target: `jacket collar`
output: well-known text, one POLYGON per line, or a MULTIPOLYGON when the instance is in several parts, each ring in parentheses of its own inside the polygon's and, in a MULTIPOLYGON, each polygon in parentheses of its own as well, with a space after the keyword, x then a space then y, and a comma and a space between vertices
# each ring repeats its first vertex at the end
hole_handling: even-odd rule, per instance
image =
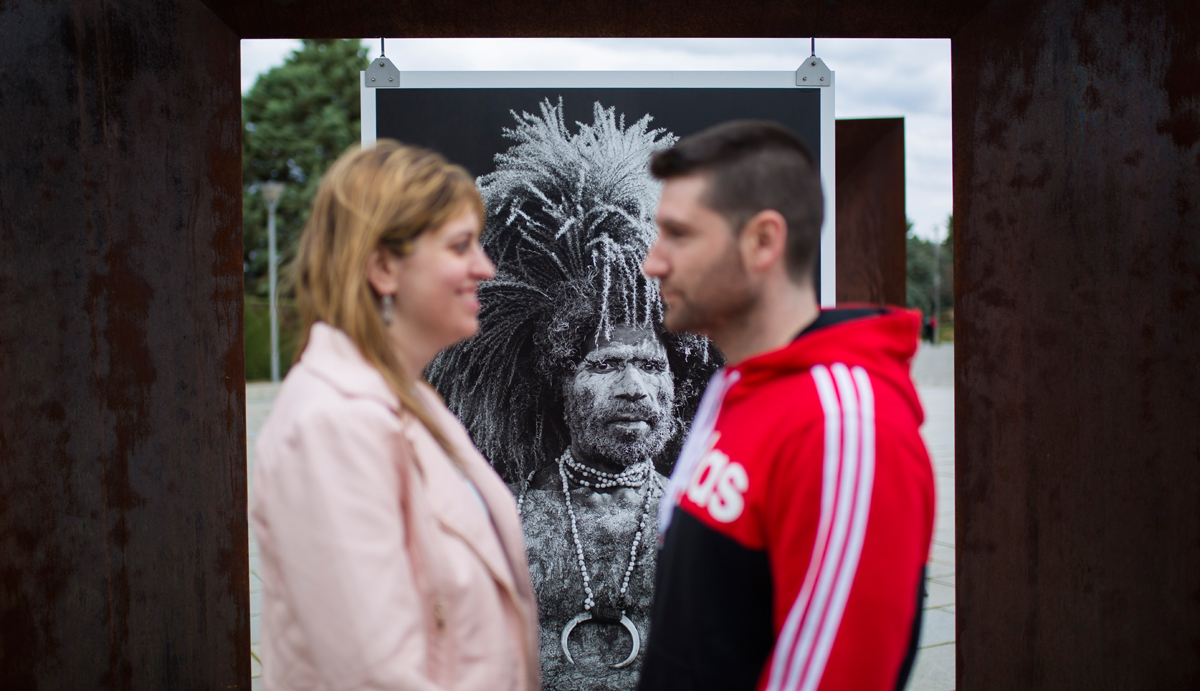
POLYGON ((375 399, 399 415, 399 401, 377 369, 364 359, 357 347, 346 333, 324 322, 317 321, 312 325, 307 344, 300 359, 302 364, 345 396, 375 399))
POLYGON ((483 457, 475 452, 464 458, 465 470, 489 508, 491 525, 499 541, 500 551, 495 555, 496 561, 493 571, 502 574, 496 577, 515 593, 518 600, 524 599, 533 602, 533 593, 527 587, 530 582, 522 526, 518 515, 514 509, 514 501, 512 493, 483 457))
POLYGON ((790 343, 776 350, 749 358, 731 369, 742 374, 741 380, 728 390, 726 401, 731 402, 741 399, 760 386, 781 376, 809 371, 814 365, 840 362, 862 366, 874 377, 889 382, 913 408, 918 418, 923 419, 922 409, 910 375, 911 362, 916 350, 920 326, 920 313, 900 308, 887 308, 881 312, 872 309, 870 315, 835 323, 802 334, 790 343))
MULTIPOLYGON (((417 393, 425 407, 449 439, 462 463, 462 471, 444 452, 429 432, 410 414, 402 414, 404 434, 412 448, 414 464, 425 485, 424 492, 431 514, 447 530, 455 534, 472 549, 498 582, 516 598, 511 537, 512 525, 493 525, 495 518, 508 517, 500 490, 503 484, 469 442, 455 434, 457 423, 436 399, 436 394, 424 385, 417 384, 417 393), (464 475, 473 483, 487 506, 487 511, 468 495, 464 475), (497 539, 489 539, 494 534, 497 539)), ((518 523, 515 534, 520 535, 518 523)), ((524 557, 522 544, 520 557, 524 557)))
POLYGON ((431 513, 444 527, 458 535, 477 555, 498 582, 517 600, 521 599, 516 586, 515 576, 524 577, 525 557, 520 524, 506 504, 512 501, 507 489, 476 450, 434 391, 422 382, 415 385, 416 391, 422 402, 455 447, 466 475, 474 484, 488 506, 492 519, 469 498, 464 500, 465 488, 462 474, 429 433, 412 415, 401 411, 399 401, 377 369, 366 360, 346 333, 324 322, 315 322, 310 330, 309 340, 299 362, 343 395, 373 399, 389 408, 401 419, 404 434, 413 450, 414 464, 424 480, 431 513), (484 538, 495 533, 499 539, 495 541, 484 538))

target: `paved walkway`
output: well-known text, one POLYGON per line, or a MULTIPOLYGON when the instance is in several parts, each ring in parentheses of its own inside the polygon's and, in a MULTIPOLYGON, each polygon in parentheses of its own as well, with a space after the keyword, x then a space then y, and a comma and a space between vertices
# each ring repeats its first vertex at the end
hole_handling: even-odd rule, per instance
POLYGON ((922 431, 934 465, 938 505, 931 559, 927 571, 927 599, 919 650, 913 675, 908 688, 913 691, 952 691, 955 687, 955 550, 954 425, 953 344, 927 346, 923 344, 913 364, 913 374, 925 411, 926 419, 922 431))
MULTIPOLYGON (((913 676, 908 688, 912 691, 952 691, 955 687, 954 465, 953 347, 951 343, 933 347, 923 345, 913 364, 913 375, 926 412, 926 422, 922 430, 934 463, 938 496, 938 513, 927 583, 928 595, 919 651, 913 676)), ((252 670, 252 690, 261 689, 260 639, 261 583, 258 578, 258 546, 252 532, 250 538, 250 583, 252 670)), ((279 386, 268 383, 251 383, 247 385, 247 410, 248 470, 253 470, 255 439, 277 393, 279 386)), ((252 493, 252 471, 247 484, 252 493)))
MULTIPOLYGON (((268 383, 248 383, 246 389, 247 426, 248 496, 252 496, 253 486, 254 446, 257 435, 269 412, 280 385, 268 383)), ((258 576, 258 545, 252 529, 249 538, 250 599, 251 617, 250 623, 252 658, 252 691, 257 691, 262 688, 260 646, 262 584, 258 576)))

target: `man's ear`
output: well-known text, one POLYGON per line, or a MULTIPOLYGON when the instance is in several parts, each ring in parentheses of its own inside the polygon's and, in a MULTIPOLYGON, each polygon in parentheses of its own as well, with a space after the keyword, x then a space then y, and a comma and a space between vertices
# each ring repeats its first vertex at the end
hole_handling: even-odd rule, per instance
POLYGON ((787 222, 779 212, 771 209, 767 209, 759 212, 749 219, 743 227, 739 238, 744 260, 748 269, 758 273, 766 272, 778 263, 782 264, 785 255, 787 235, 787 222))
POLYGON ((367 278, 368 282, 378 295, 393 295, 397 292, 399 285, 399 265, 398 258, 383 247, 377 246, 368 257, 367 266, 367 278))

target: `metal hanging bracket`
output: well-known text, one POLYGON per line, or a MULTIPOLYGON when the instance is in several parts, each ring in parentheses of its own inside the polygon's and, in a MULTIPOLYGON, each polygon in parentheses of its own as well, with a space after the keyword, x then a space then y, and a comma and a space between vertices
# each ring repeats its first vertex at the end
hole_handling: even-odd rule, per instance
POLYGON ((388 59, 382 55, 372 60, 365 71, 365 86, 373 88, 384 87, 400 87, 400 70, 388 59))
POLYGON ((831 86, 832 81, 831 72, 820 57, 813 55, 806 59, 796 71, 796 86, 815 87, 831 86))

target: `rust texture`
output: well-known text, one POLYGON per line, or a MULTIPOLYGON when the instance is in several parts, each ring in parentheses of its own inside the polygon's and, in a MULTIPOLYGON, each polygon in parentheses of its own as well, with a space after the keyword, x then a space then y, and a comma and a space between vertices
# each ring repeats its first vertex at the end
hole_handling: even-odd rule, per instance
POLYGON ((591 2, 569 2, 562 0, 445 0, 438 2, 399 0, 391 2, 304 0, 205 0, 242 38, 335 38, 364 36, 415 37, 810 37, 949 37, 979 9, 979 3, 960 0, 927 0, 923 2, 876 0, 789 2, 782 0, 757 0, 747 3, 724 0, 603 0, 591 2))
POLYGON ((1184 2, 1033 2, 995 1, 952 39, 955 159, 958 689, 1200 689, 1200 3, 1184 2))
POLYGON ((836 120, 836 211, 837 303, 883 303, 903 306, 906 302, 906 244, 904 119, 899 118, 836 120))
POLYGON ((0 689, 249 689, 249 615, 243 371, 239 74, 238 37, 195 0, 130 0, 122 3, 16 2, 0 2, 0 364, 0 689))
POLYGON ((367 3, 360 0, 130 0, 120 3, 5 0, 0 9, 0 461, 0 689, 245 689, 249 673, 241 291, 238 37, 447 36, 741 36, 952 37, 955 172, 958 620, 958 689, 1200 688, 1200 131, 1200 7, 1192 0, 853 1, 816 3, 620 0, 580 3, 534 0, 367 3))

